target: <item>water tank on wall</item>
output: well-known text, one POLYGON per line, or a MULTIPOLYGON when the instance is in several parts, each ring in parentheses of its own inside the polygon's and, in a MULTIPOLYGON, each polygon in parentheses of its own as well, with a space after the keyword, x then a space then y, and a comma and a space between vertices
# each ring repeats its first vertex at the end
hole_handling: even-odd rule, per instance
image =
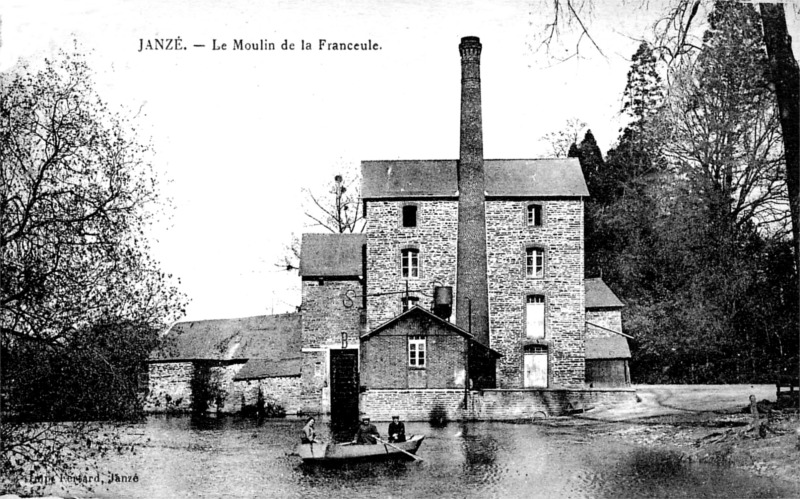
POLYGON ((451 286, 438 286, 434 288, 434 302, 433 311, 435 315, 448 321, 452 312, 452 306, 453 294, 451 286))

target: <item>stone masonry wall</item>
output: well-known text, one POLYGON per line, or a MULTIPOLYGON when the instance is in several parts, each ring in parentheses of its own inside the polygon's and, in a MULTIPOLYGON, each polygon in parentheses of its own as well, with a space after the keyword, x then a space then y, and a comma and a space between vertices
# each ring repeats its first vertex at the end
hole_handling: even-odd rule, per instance
POLYGON ((210 368, 210 374, 212 382, 219 391, 220 395, 218 405, 216 400, 209 401, 208 411, 226 413, 238 413, 241 409, 241 397, 236 395, 234 383, 233 379, 243 367, 245 362, 230 365, 216 366, 210 368))
MULTIPOLYGON (((418 293, 409 293, 420 299, 418 304, 431 310, 432 294, 435 285, 452 286, 455 291, 457 247, 458 201, 367 201, 368 224, 367 229, 367 289, 369 294, 404 291, 406 280, 410 289, 420 289, 429 296, 418 293), (414 248, 419 249, 420 265, 420 278, 401 278, 401 249, 414 248), (414 203, 417 207, 417 226, 410 228, 402 227, 402 206, 414 203)), ((402 313, 401 294, 369 296, 367 307, 368 331, 402 313)), ((453 315, 450 322, 456 322, 453 315)))
POLYGON ((464 397, 464 390, 368 390, 362 394, 360 402, 361 412, 368 415, 375 421, 388 421, 394 413, 407 421, 429 421, 435 416, 443 416, 448 420, 514 420, 552 417, 575 411, 597 407, 636 403, 635 390, 630 388, 590 389, 570 390, 496 390, 470 391, 467 410, 463 407, 464 397))
POLYGON ((302 348, 318 348, 328 345, 341 343, 341 334, 346 331, 351 341, 357 341, 359 336, 362 287, 358 280, 325 280, 322 286, 315 280, 303 280, 302 285, 302 348), (345 297, 348 292, 355 298, 348 302, 345 297))
MULTIPOLYGON (((153 363, 149 364, 149 391, 144 407, 146 412, 192 412, 195 395, 192 391, 193 378, 203 371, 192 362, 153 363)), ((233 413, 238 412, 241 408, 241 398, 235 391, 233 379, 245 363, 234 363, 236 364, 209 367, 207 380, 210 396, 207 410, 212 412, 233 413)))
POLYGON ((586 310, 586 336, 595 338, 616 336, 611 332, 588 324, 589 322, 618 332, 622 332, 621 310, 616 309, 610 310, 586 310))
POLYGON ((148 367, 149 371, 149 385, 148 394, 144 403, 144 411, 149 412, 191 412, 192 400, 191 382, 194 375, 194 365, 190 362, 175 362, 173 363, 150 363, 148 367))
POLYGON ((301 378, 296 376, 292 377, 288 376, 234 382, 234 393, 241 401, 241 405, 253 407, 257 404, 259 388, 263 395, 265 404, 270 403, 276 404, 282 407, 288 415, 296 415, 301 409, 301 399, 300 395, 301 385, 301 378))
POLYGON ((317 414, 327 412, 323 404, 325 384, 327 377, 326 366, 327 368, 327 352, 323 351, 307 351, 302 354, 300 395, 300 412, 317 414))
POLYGON ((330 280, 326 279, 321 286, 317 280, 302 280, 302 337, 303 359, 301 369, 300 394, 298 408, 301 412, 322 413, 329 411, 326 387, 328 383, 327 360, 327 349, 333 346, 340 348, 342 340, 342 333, 347 333, 350 345, 358 345, 361 329, 362 297, 363 289, 359 280, 330 280), (304 349, 318 349, 312 352, 304 349))
POLYGON ((527 294, 545 295, 545 342, 549 349, 548 387, 553 388, 576 388, 584 385, 584 290, 583 205, 581 200, 559 200, 537 201, 543 208, 543 225, 536 227, 528 226, 525 219, 527 201, 491 200, 486 205, 488 280, 489 287, 491 346, 503 355, 498 361, 498 388, 521 388, 523 384, 523 345, 526 341, 525 322, 525 302, 527 294), (545 253, 544 278, 532 278, 525 275, 525 249, 532 246, 543 248, 545 253))

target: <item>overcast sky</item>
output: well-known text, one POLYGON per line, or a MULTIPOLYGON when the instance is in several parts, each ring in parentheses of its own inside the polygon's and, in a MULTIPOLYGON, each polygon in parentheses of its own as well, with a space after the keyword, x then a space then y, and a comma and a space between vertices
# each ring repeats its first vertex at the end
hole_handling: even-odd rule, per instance
MULTIPOLYGON (((1 7, 0 69, 7 70, 21 57, 34 65, 76 40, 96 75, 96 89, 111 106, 134 118, 141 136, 154 145, 154 165, 165 182, 164 193, 175 201, 171 217, 154 229, 154 254, 166 271, 180 277, 183 291, 191 298, 186 320, 238 317, 292 311, 299 302, 299 277, 275 267, 292 235, 311 231, 301 213, 301 187, 319 184, 344 167, 375 159, 458 159, 460 79, 459 41, 462 36, 480 36, 483 47, 481 68, 485 157, 490 158, 532 158, 552 155, 542 136, 563 127, 567 119, 578 117, 591 127, 604 153, 613 143, 624 120, 619 114, 631 54, 667 4, 602 1, 585 17, 603 56, 585 38, 580 45, 580 57, 559 61, 574 52, 576 34, 564 31, 561 44, 538 51, 542 31, 551 18, 548 0, 482 2, 270 0, 262 1, 124 1, 90 0, 65 2, 5 2, 1 7), (189 49, 181 51, 139 51, 140 39, 177 38, 189 49), (320 39, 336 42, 369 42, 380 45, 380 51, 345 51, 319 50, 320 39), (275 51, 235 51, 232 46, 237 39, 252 43, 264 40, 276 44, 275 51), (295 50, 280 50, 284 40, 295 44, 295 50), (311 44, 312 50, 300 50, 301 39, 311 44), (212 51, 213 40, 229 49, 212 51)), ((791 30, 796 31, 796 15, 789 14, 791 30)))

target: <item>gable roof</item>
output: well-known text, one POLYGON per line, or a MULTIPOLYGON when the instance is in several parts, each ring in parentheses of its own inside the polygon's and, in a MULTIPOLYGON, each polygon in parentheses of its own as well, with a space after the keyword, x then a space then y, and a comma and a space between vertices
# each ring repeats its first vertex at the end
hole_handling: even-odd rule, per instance
POLYGON ((363 272, 363 261, 362 248, 366 243, 366 234, 302 234, 300 266, 299 276, 328 277, 346 277, 361 276, 363 272))
POLYGON ((416 315, 420 315, 425 316, 439 323, 445 327, 450 329, 485 349, 497 357, 502 357, 500 353, 477 340, 473 335, 450 322, 439 317, 428 310, 419 306, 414 306, 408 310, 376 327, 372 330, 360 336, 361 341, 366 340, 393 325, 416 315))
POLYGON ((626 359, 631 357, 628 343, 625 337, 615 335, 615 336, 604 337, 586 338, 585 351, 585 358, 588 360, 613 359, 626 359))
POLYGON ((592 278, 584 280, 585 292, 585 309, 608 308, 621 308, 625 306, 604 282, 601 278, 592 278))
POLYGON ((245 360, 251 358, 285 359, 295 357, 301 346, 301 315, 297 313, 288 314, 259 316, 243 318, 182 322, 174 324, 162 338, 161 346, 151 354, 150 360, 245 360))
MULTIPOLYGON (((577 158, 553 158, 549 159, 530 159, 484 160, 486 175, 486 197, 585 197, 590 196, 577 158)), ((458 197, 457 170, 457 160, 399 160, 395 161, 362 161, 362 199, 439 198, 454 198, 458 197)))
POLYGON ((278 377, 297 377, 301 375, 302 358, 298 358, 284 359, 279 360, 255 358, 248 361, 237 374, 233 379, 237 381, 253 379, 258 379, 278 377))

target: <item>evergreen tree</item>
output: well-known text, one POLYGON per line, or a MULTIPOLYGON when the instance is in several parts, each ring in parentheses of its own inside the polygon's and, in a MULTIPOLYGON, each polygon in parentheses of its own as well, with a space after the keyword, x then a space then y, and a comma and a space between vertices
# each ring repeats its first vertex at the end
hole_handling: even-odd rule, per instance
POLYGON ((643 41, 633 55, 631 67, 627 75, 627 83, 624 92, 624 99, 623 112, 626 112, 634 118, 634 124, 640 125, 654 115, 660 107, 663 101, 663 92, 662 81, 656 69, 656 59, 649 43, 643 41))

